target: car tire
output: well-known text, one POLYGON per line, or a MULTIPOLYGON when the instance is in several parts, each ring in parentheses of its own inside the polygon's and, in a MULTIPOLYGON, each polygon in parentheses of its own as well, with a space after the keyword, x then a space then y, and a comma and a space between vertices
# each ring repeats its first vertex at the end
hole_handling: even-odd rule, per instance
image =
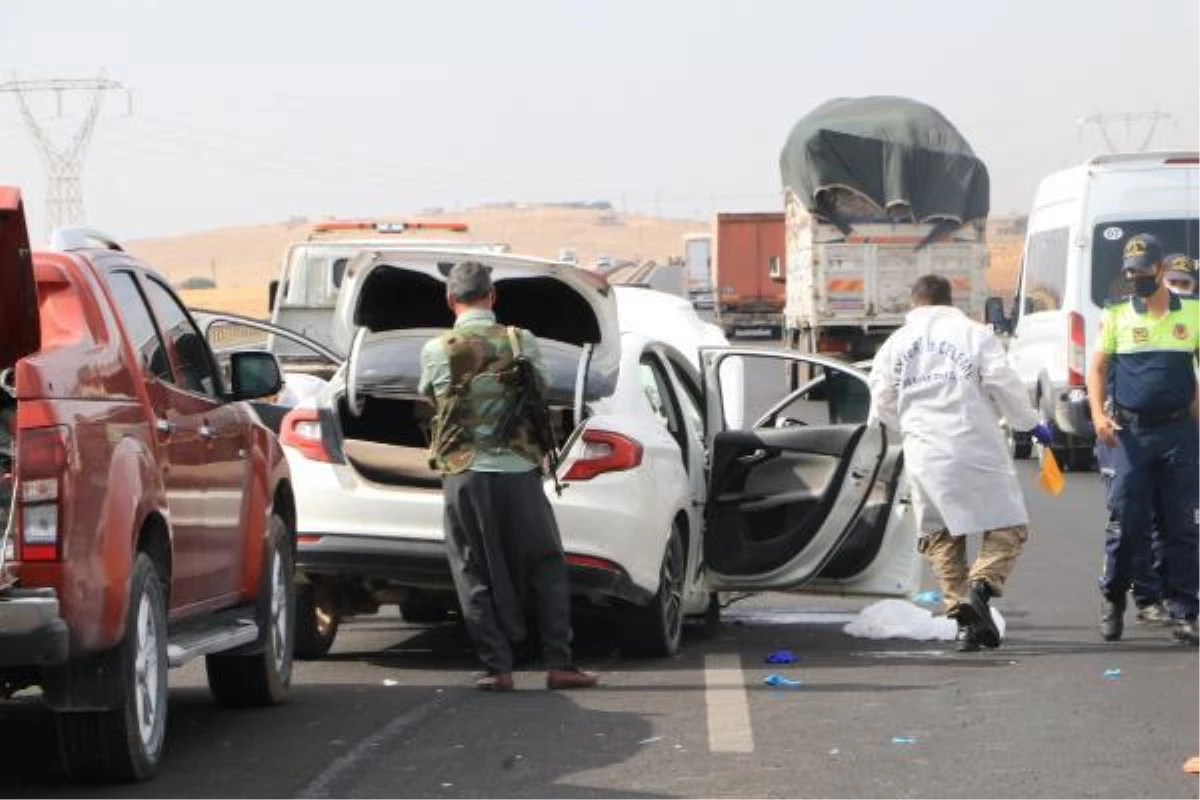
POLYGON ((103 711, 62 711, 57 714, 57 729, 62 760, 70 776, 76 780, 91 782, 125 782, 146 780, 155 773, 162 758, 168 714, 167 649, 168 634, 165 591, 160 573, 149 555, 139 552, 134 563, 125 636, 121 644, 101 657, 98 668, 113 670, 119 677, 119 706, 103 711))
POLYGON ((1014 431, 1006 426, 1005 433, 1008 446, 1012 458, 1016 460, 1024 460, 1028 459, 1032 456, 1033 448, 1033 439, 1027 434, 1019 433, 1014 431))
POLYGON ((276 705, 286 700, 293 669, 296 609, 293 561, 288 527, 279 514, 270 515, 267 552, 256 602, 260 640, 253 653, 220 653, 206 656, 206 668, 209 687, 218 704, 231 707, 256 707, 276 705))
POLYGON ((642 657, 670 657, 678 652, 682 636, 683 618, 683 594, 686 569, 686 561, 682 537, 679 526, 674 524, 668 539, 660 571, 660 579, 658 591, 647 606, 630 608, 629 618, 622 631, 622 651, 628 655, 642 657))
POLYGON ((339 630, 340 618, 331 590, 322 582, 310 582, 299 585, 296 590, 296 634, 295 657, 302 660, 314 660, 322 658, 330 651, 339 630))

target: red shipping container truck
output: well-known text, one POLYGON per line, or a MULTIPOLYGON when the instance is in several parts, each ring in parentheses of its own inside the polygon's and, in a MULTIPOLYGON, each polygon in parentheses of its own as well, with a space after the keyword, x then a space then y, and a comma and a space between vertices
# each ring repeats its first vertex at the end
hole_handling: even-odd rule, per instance
POLYGON ((783 275, 785 259, 785 215, 781 212, 755 212, 751 213, 717 213, 714 225, 715 255, 713 262, 712 285, 716 300, 716 315, 718 323, 730 339, 740 336, 779 337, 782 331, 786 286, 772 278, 783 275))

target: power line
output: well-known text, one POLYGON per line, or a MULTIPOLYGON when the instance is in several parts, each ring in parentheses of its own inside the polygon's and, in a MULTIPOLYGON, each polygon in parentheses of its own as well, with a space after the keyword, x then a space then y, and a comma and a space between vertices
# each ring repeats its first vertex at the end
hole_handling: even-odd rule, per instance
POLYGON ((79 79, 19 80, 15 75, 8 82, 0 83, 0 92, 14 94, 24 124, 45 165, 48 183, 46 206, 46 226, 50 231, 63 226, 82 223, 85 219, 81 186, 83 160, 95 128, 105 93, 109 91, 124 91, 127 100, 128 113, 132 114, 132 98, 126 86, 108 79, 101 73, 97 78, 79 79), (58 116, 63 117, 63 95, 67 93, 89 93, 90 97, 83 119, 65 145, 57 144, 44 124, 37 119, 30 105, 30 95, 49 92, 54 98, 58 116))

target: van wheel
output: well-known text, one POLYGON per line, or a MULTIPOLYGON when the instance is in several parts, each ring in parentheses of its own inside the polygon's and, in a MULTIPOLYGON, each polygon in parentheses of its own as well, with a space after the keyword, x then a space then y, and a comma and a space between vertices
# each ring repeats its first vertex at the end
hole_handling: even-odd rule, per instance
POLYGON ((292 673, 295 633, 295 589, 292 558, 287 525, 278 514, 272 513, 269 522, 268 550, 260 580, 256 616, 260 632, 259 643, 252 654, 229 653, 206 656, 206 668, 209 687, 219 704, 234 707, 268 706, 282 703, 286 698, 292 673))
POLYGON ((681 642, 683 621, 683 594, 686 566, 682 537, 677 524, 674 524, 668 540, 660 573, 660 585, 657 593, 647 606, 632 608, 622 634, 622 649, 627 655, 647 657, 668 657, 677 653, 681 642))
POLYGON ((108 710, 80 712, 64 711, 57 714, 57 728, 62 761, 73 779, 92 782, 124 782, 145 780, 155 773, 162 757, 168 712, 166 600, 161 578, 153 561, 147 553, 139 553, 134 564, 125 638, 116 648, 103 656, 97 668, 119 675, 119 706, 108 710))
POLYGON ((296 612, 296 639, 295 654, 298 659, 313 660, 322 658, 329 652, 338 632, 340 619, 332 593, 327 585, 318 581, 303 584, 297 587, 296 612))

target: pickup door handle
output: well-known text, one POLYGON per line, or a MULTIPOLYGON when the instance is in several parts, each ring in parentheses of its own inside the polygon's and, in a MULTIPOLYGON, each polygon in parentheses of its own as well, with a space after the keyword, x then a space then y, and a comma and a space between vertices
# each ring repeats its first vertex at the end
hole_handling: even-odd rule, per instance
POLYGON ((211 426, 204 424, 200 426, 198 432, 200 437, 209 440, 216 438, 216 432, 211 426))

